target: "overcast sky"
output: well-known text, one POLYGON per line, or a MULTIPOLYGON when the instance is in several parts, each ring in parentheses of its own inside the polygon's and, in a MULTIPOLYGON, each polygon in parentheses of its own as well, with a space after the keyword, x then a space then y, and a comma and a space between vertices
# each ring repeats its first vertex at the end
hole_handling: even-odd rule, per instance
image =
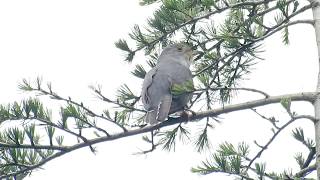
MULTIPOLYGON (((114 47, 114 42, 120 38, 127 38, 134 24, 144 24, 147 17, 152 14, 154 6, 140 7, 137 0, 128 0, 106 1, 63 0, 49 1, 37 0, 21 1, 0 1, 0 82, 1 86, 0 103, 6 103, 21 99, 28 96, 17 90, 17 84, 22 78, 33 79, 40 75, 44 80, 53 82, 54 90, 64 96, 70 96, 75 99, 94 105, 97 101, 87 87, 92 84, 102 84, 105 94, 114 95, 115 90, 123 83, 127 83, 139 93, 141 81, 132 78, 129 73, 133 66, 123 62, 122 52, 114 47)), ((167 152, 159 150, 145 156, 131 155, 146 146, 139 135, 112 142, 97 144, 98 153, 94 155, 86 148, 71 153, 48 163, 40 170, 33 173, 28 179, 36 180, 73 179, 159 179, 182 179, 187 180, 202 179, 231 179, 224 176, 214 177, 216 175, 199 176, 190 172, 191 167, 200 164, 209 154, 199 154, 189 145, 179 145, 176 152, 167 152)), ((257 64, 242 86, 260 89, 272 95, 278 95, 303 91, 314 91, 318 69, 315 38, 313 28, 309 25, 299 25, 290 29, 290 46, 283 46, 279 34, 266 41, 263 47, 267 51, 261 55, 266 59, 257 64)), ((236 143, 244 140, 250 144, 256 139, 260 144, 264 144, 272 134, 270 124, 259 118, 249 111, 243 111, 222 116, 222 124, 217 124, 210 134, 213 146, 226 140, 236 143)), ((267 166, 267 170, 298 169, 291 155, 298 151, 307 151, 290 137, 290 130, 300 125, 306 128, 306 135, 313 137, 313 126, 309 121, 303 120, 290 127, 269 149, 262 157, 262 161, 273 159, 267 166)), ((258 109, 263 113, 272 116, 276 116, 282 120, 288 120, 279 104, 258 109)), ((302 103, 296 103, 292 108, 300 114, 312 114, 312 106, 302 103)), ((234 102, 239 102, 262 97, 240 92, 234 102)), ((305 14, 304 18, 311 18, 311 12, 305 14)), ((142 56, 137 61, 145 61, 142 56)), ((253 147, 252 153, 257 152, 253 147)), ((198 123, 193 123, 195 128, 198 123)))

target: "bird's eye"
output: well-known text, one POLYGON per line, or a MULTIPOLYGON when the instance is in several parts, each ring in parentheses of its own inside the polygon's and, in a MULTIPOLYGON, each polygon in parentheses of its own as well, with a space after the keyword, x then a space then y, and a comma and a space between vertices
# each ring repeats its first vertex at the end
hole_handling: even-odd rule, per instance
POLYGON ((182 51, 184 49, 180 46, 176 48, 179 50, 177 51, 182 51))

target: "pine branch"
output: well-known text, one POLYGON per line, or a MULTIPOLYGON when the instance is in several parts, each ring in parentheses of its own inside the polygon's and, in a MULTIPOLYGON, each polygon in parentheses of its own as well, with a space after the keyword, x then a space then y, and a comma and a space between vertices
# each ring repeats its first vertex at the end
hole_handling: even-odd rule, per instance
MULTIPOLYGON (((248 47, 249 47, 254 44, 265 39, 270 36, 279 31, 290 26, 298 24, 309 24, 313 25, 314 22, 311 20, 297 20, 292 22, 284 21, 274 26, 262 36, 256 39, 250 40, 249 43, 243 45, 239 48, 232 52, 228 54, 226 54, 222 57, 214 61, 220 62, 224 62, 222 63, 224 64, 217 69, 216 70, 211 82, 209 83, 210 87, 215 81, 215 78, 218 77, 219 73, 229 64, 232 62, 233 58, 237 56, 238 53, 240 53, 248 47), (227 62, 223 61, 228 58, 229 57, 230 57, 228 61, 227 62)), ((294 13, 289 16, 289 18, 291 18, 313 7, 315 5, 311 4, 303 7, 294 13)), ((216 66, 213 64, 209 65, 196 73, 196 74, 193 75, 194 77, 199 75, 207 71, 213 70, 211 69, 216 66)), ((192 107, 195 102, 202 96, 202 93, 201 93, 197 95, 197 97, 192 100, 190 107, 192 107)), ((222 39, 214 45, 212 46, 215 48, 221 43, 225 40, 222 39)), ((197 59, 201 58, 204 54, 197 56, 197 59)), ((294 1, 289 1, 292 2, 294 1)), ((262 15, 264 14, 259 14, 262 15)))
POLYGON ((279 129, 279 126, 275 123, 280 122, 273 117, 267 117, 261 114, 255 109, 252 108, 251 110, 257 114, 257 115, 263 119, 264 119, 270 122, 274 127, 274 128, 279 129))
MULTIPOLYGON (((315 98, 318 93, 311 93, 306 92, 304 93, 294 94, 290 94, 279 96, 271 96, 267 98, 251 101, 244 103, 237 104, 225 106, 222 108, 195 113, 196 114, 192 115, 187 119, 183 117, 177 118, 173 118, 167 121, 152 126, 148 126, 143 128, 131 130, 124 132, 113 134, 111 134, 108 136, 99 137, 94 139, 91 139, 81 143, 66 147, 65 151, 59 152, 47 158, 42 160, 37 164, 13 173, 4 175, 0 175, 0 178, 5 178, 31 171, 32 170, 38 168, 47 162, 51 160, 61 156, 69 152, 82 148, 94 145, 95 144, 103 142, 111 141, 135 135, 141 134, 155 130, 160 128, 165 127, 184 122, 190 122, 205 118, 206 117, 215 117, 219 115, 236 111, 248 109, 275 103, 279 103, 285 97, 291 98, 291 101, 302 101, 313 102, 315 98)), ((286 125, 287 126, 295 120, 301 118, 313 118, 308 116, 297 116, 293 121, 289 121, 286 125)))
MULTIPOLYGON (((154 45, 155 44, 171 34, 175 33, 178 30, 188 25, 193 24, 203 19, 207 19, 212 16, 216 14, 218 14, 230 9, 233 9, 238 8, 244 6, 257 6, 266 3, 274 1, 277 1, 275 0, 259 0, 261 1, 257 1, 253 2, 254 1, 246 2, 236 3, 228 6, 222 7, 214 11, 213 11, 201 16, 190 19, 192 20, 186 21, 186 22, 176 26, 171 30, 165 34, 150 42, 148 42, 148 46, 154 45)), ((147 46, 142 46, 132 51, 134 53, 141 50, 147 46)))
POLYGON ((208 88, 198 89, 197 89, 193 92, 201 91, 205 91, 209 90, 213 91, 222 90, 230 90, 239 91, 237 90, 243 91, 247 91, 261 94, 262 95, 266 98, 267 98, 271 95, 268 95, 267 93, 257 89, 251 88, 240 88, 224 87, 212 87, 214 88, 209 87, 208 88))
MULTIPOLYGON (((260 37, 259 38, 250 40, 248 43, 243 45, 239 48, 232 52, 227 54, 221 58, 216 61, 223 61, 229 57, 233 57, 237 56, 237 54, 242 52, 247 48, 255 44, 256 43, 261 41, 281 30, 290 26, 298 24, 309 24, 313 25, 314 22, 311 20, 298 20, 294 21, 284 24, 287 21, 282 21, 284 22, 271 28, 273 30, 260 37)), ((208 66, 199 71, 194 75, 192 76, 197 76, 207 71, 212 70, 213 66, 211 65, 208 66)), ((299 13, 301 13, 308 9, 312 8, 311 4, 310 6, 306 6, 290 16, 290 19, 299 13)), ((217 68, 216 73, 220 72, 225 66, 231 62, 232 58, 230 58, 225 64, 218 69, 217 68)))
MULTIPOLYGON (((63 101, 69 104, 69 103, 81 108, 86 111, 89 115, 93 117, 97 117, 112 123, 113 124, 119 127, 124 131, 126 131, 126 128, 122 126, 122 125, 111 119, 102 115, 99 115, 92 110, 84 106, 83 103, 79 103, 75 101, 74 101, 69 97, 70 98, 65 98, 61 96, 60 96, 52 91, 51 86, 48 85, 49 91, 46 90, 41 87, 41 83, 39 81, 41 80, 37 80, 38 87, 36 88, 32 87, 31 84, 24 79, 22 84, 19 85, 19 88, 26 91, 30 91, 39 93, 39 95, 45 95, 57 100, 63 101)), ((101 131, 105 134, 107 135, 108 133, 104 130, 100 128, 93 124, 89 124, 91 123, 87 124, 91 127, 93 127, 99 131, 101 131)))
POLYGON ((190 118, 195 119, 200 119, 209 116, 216 116, 221 114, 222 113, 227 113, 236 111, 241 110, 253 108, 266 105, 280 102, 282 98, 286 97, 291 98, 291 101, 306 101, 311 103, 316 99, 314 99, 317 94, 318 93, 299 93, 297 94, 291 94, 279 96, 270 96, 270 97, 258 100, 246 102, 244 103, 233 105, 224 106, 223 108, 215 109, 216 110, 205 111, 198 113, 194 116, 190 118))
POLYGON ((267 143, 263 146, 261 146, 261 149, 251 160, 247 166, 247 171, 251 165, 252 165, 255 160, 259 158, 262 154, 269 146, 282 131, 283 130, 292 123, 299 119, 315 119, 311 116, 307 115, 299 115, 294 117, 278 129, 277 130, 267 143))
POLYGON ((52 150, 67 151, 67 147, 58 146, 48 145, 36 145, 20 144, 11 144, 0 142, 0 148, 4 148, 19 149, 37 149, 52 150))
POLYGON ((297 173, 295 174, 294 178, 300 178, 305 176, 305 175, 310 173, 316 170, 316 164, 314 164, 301 170, 297 173))
POLYGON ((310 149, 308 156, 303 165, 302 168, 306 168, 310 165, 311 161, 314 159, 316 152, 316 151, 315 147, 314 147, 310 149))
POLYGON ((92 87, 91 89, 95 92, 100 99, 108 103, 114 104, 119 106, 120 107, 134 111, 136 111, 146 113, 147 111, 142 109, 134 108, 134 105, 139 101, 140 97, 135 100, 132 104, 129 105, 131 106, 118 102, 119 101, 114 101, 110 99, 103 95, 101 91, 97 89, 92 87))

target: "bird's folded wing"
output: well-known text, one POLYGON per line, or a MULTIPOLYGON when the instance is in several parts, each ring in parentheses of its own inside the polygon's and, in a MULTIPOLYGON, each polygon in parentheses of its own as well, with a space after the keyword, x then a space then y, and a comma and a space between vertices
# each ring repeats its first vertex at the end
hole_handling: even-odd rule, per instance
POLYGON ((154 68, 152 69, 147 73, 143 82, 141 96, 141 98, 146 110, 149 110, 150 108, 151 102, 150 97, 148 92, 148 88, 152 85, 153 81, 153 77, 155 76, 157 70, 155 69, 157 68, 154 68))
POLYGON ((157 118, 156 116, 157 121, 161 122, 165 120, 167 117, 169 113, 171 105, 172 100, 172 96, 171 94, 167 94, 163 96, 158 107, 158 111, 157 118))

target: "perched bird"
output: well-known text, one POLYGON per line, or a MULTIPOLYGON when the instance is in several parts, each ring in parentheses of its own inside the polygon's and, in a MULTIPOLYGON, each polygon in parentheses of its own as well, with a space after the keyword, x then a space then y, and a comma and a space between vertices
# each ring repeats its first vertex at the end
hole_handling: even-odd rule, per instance
POLYGON ((187 82, 191 82, 193 87, 192 78, 192 74, 189 68, 193 58, 194 51, 187 45, 183 43, 178 43, 169 46, 165 48, 160 55, 156 66, 147 73, 144 80, 142 87, 142 91, 141 95, 142 101, 144 108, 148 111, 146 117, 146 122, 152 125, 165 120, 169 114, 185 109, 184 108, 190 100, 192 94, 188 93, 184 93, 176 96, 171 93, 171 89, 173 85, 179 85, 183 84, 187 82))

